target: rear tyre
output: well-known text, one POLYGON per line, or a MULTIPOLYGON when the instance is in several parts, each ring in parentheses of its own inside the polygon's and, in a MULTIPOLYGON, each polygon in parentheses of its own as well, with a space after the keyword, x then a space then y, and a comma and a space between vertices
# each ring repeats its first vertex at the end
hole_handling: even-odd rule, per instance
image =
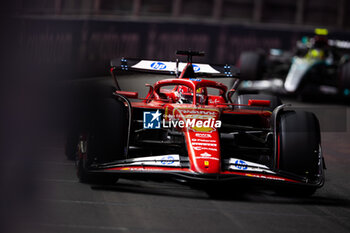
POLYGON ((99 104, 96 109, 96 112, 92 113, 94 118, 89 132, 90 138, 89 136, 88 152, 89 156, 93 157, 96 162, 103 163, 110 162, 119 159, 123 158, 127 140, 128 119, 127 115, 127 111, 125 106, 122 102, 112 98, 105 98, 97 104, 99 104))
MULTIPOLYGON (((90 161, 87 157, 86 151, 85 153, 82 148, 79 148, 79 149, 77 157, 76 165, 77 169, 77 174, 78 178, 81 183, 94 183, 94 176, 90 174, 89 173, 88 169, 91 162, 90 161)), ((86 140, 82 140, 78 143, 80 144, 79 147, 83 144, 86 145, 87 145, 87 141, 86 140)))
POLYGON ((265 60, 264 55, 256 52, 243 52, 240 56, 239 60, 239 64, 241 79, 244 80, 258 80, 262 79, 265 64, 265 60))
POLYGON ((65 138, 65 153, 66 157, 70 160, 75 160, 75 159, 77 155, 78 149, 77 147, 79 139, 79 135, 76 133, 72 132, 68 132, 65 138))
POLYGON ((81 182, 86 183, 110 184, 116 182, 117 178, 110 174, 93 173, 90 170, 91 165, 105 163, 117 160, 123 158, 126 145, 127 135, 127 114, 126 109, 123 103, 117 100, 110 98, 104 98, 95 105, 95 111, 91 113, 90 123, 88 133, 84 134, 88 136, 81 136, 79 144, 79 151, 77 161, 78 177, 81 182))
MULTIPOLYGON (((279 170, 305 177, 311 179, 315 179, 319 172, 320 132, 319 122, 313 113, 301 111, 285 111, 280 114, 279 120, 278 139, 279 149, 277 161, 277 167, 279 170)), ((293 191, 301 194, 309 195, 314 193, 317 188, 313 187, 301 187, 293 191)))
MULTIPOLYGON (((260 100, 269 100, 271 103, 269 107, 264 107, 263 109, 271 112, 278 106, 282 104, 282 102, 280 98, 276 96, 259 94, 242 94, 244 95, 239 95, 236 100, 235 103, 245 105, 247 105, 249 101, 249 99, 260 100)), ((261 110, 262 108, 263 107, 259 107, 241 106, 236 106, 236 108, 241 109, 257 110, 261 110)))

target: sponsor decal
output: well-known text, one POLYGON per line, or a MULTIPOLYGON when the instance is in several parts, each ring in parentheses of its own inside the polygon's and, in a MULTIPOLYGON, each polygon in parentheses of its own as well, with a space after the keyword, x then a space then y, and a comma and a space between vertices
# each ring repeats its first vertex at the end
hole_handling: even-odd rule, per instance
POLYGON ((233 165, 237 164, 241 164, 243 163, 249 167, 254 167, 264 169, 268 169, 270 168, 265 165, 251 162, 238 159, 234 158, 230 158, 228 162, 229 162, 229 164, 233 165))
POLYGON ((265 165, 260 164, 242 160, 234 158, 231 158, 228 160, 229 166, 230 164, 229 169, 236 170, 250 171, 259 172, 264 172, 274 174, 276 173, 272 171, 265 165))
POLYGON ((275 172, 265 169, 261 168, 253 167, 249 167, 249 165, 247 165, 247 167, 243 169, 242 170, 242 166, 239 166, 239 169, 236 165, 232 165, 228 167, 230 168, 228 169, 237 170, 251 171, 256 172, 263 172, 273 174, 275 174, 275 172))
POLYGON ((169 155, 170 156, 165 156, 161 159, 161 163, 165 165, 169 165, 174 163, 175 160, 173 156, 169 155))
POLYGON ((201 82, 201 79, 192 78, 188 79, 191 81, 194 81, 201 82))
POLYGON ((206 142, 209 143, 207 142, 215 143, 216 141, 217 140, 204 139, 200 139, 192 138, 192 141, 195 142, 206 142))
POLYGON ((216 131, 216 129, 221 127, 221 121, 217 120, 219 113, 217 110, 211 109, 176 109, 183 117, 187 122, 188 123, 187 127, 191 130, 195 132, 205 132, 209 133, 215 131, 216 131))
POLYGON ((192 64, 194 71, 195 72, 199 72, 200 70, 200 66, 196 65, 197 64, 192 64))
POLYGON ((268 176, 257 174, 246 174, 246 176, 252 177, 265 179, 278 180, 283 181, 287 181, 287 179, 279 177, 272 176, 268 176))
MULTIPOLYGON (((176 62, 159 61, 149 60, 142 60, 136 64, 132 66, 132 68, 141 69, 155 69, 150 65, 156 63, 161 63, 165 65, 167 67, 162 69, 162 70, 173 71, 175 70, 177 66, 176 62)), ((205 73, 217 74, 220 73, 220 72, 209 65, 207 64, 192 64, 195 73, 196 72, 200 72, 198 71, 205 73)), ((178 69, 180 73, 188 63, 181 62, 178 65, 178 69)))
POLYGON ((203 153, 199 155, 202 155, 200 156, 207 157, 211 157, 212 155, 206 152, 203 153))
POLYGON ((131 171, 142 171, 151 170, 155 170, 157 169, 145 167, 141 168, 134 167, 136 168, 130 168, 131 171))
POLYGON ((236 160, 235 165, 234 166, 239 169, 241 170, 245 170, 249 167, 247 167, 247 163, 242 160, 236 160))
POLYGON ((216 99, 212 100, 213 99, 209 99, 209 104, 212 104, 217 105, 215 104, 220 103, 220 100, 216 99))
POLYGON ((196 137, 205 138, 212 138, 212 135, 211 134, 201 133, 196 133, 195 135, 196 137))
POLYGON ((208 160, 206 159, 213 160, 219 160, 219 158, 212 157, 212 155, 207 152, 203 152, 205 153, 200 154, 200 156, 196 156, 197 159, 205 159, 208 160))
POLYGON ((217 113, 213 111, 202 110, 190 109, 182 109, 184 110, 180 109, 183 111, 180 111, 184 114, 192 114, 207 115, 216 116, 217 113))
POLYGON ((123 161, 122 164, 122 165, 126 165, 127 164, 131 166, 139 165, 140 166, 171 166, 173 167, 180 166, 179 155, 175 154, 169 154, 167 155, 151 156, 134 158, 132 159, 128 159, 127 161, 123 161))
POLYGON ((200 146, 194 146, 193 149, 197 151, 203 150, 216 151, 217 151, 217 148, 204 147, 200 146))
POLYGON ((215 147, 218 145, 215 143, 203 143, 193 142, 192 145, 195 146, 204 146, 215 147))
POLYGON ((146 110, 143 114, 143 128, 146 129, 160 129, 161 127, 161 114, 158 109, 157 111, 152 111, 146 112, 146 110))
POLYGON ((166 69, 167 66, 163 63, 161 62, 154 62, 150 65, 151 67, 152 68, 156 70, 162 70, 166 69))

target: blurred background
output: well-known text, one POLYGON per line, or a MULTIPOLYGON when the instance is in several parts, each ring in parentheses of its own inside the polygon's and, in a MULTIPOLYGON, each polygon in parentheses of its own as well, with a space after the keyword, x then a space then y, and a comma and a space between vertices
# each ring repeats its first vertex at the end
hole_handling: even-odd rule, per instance
POLYGON ((295 42, 305 35, 312 35, 315 27, 327 27, 331 38, 346 40, 350 38, 350 21, 345 18, 350 12, 350 2, 345 0, 236 0, 101 0, 14 0, 10 5, 13 15, 17 21, 16 31, 18 35, 15 48, 23 53, 30 54, 31 61, 41 64, 46 67, 54 67, 66 78, 81 77, 101 75, 107 73, 110 59, 116 57, 133 57, 171 60, 175 59, 174 50, 183 49, 203 50, 208 54, 201 61, 213 63, 228 63, 235 64, 241 52, 247 50, 278 48, 287 50, 295 47, 295 42))

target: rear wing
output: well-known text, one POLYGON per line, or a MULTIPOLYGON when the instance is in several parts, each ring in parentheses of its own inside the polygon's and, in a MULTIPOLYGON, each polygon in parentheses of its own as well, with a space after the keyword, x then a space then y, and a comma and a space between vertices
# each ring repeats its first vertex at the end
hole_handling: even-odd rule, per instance
MULTIPOLYGON (((176 61, 178 62, 167 61, 147 60, 122 58, 120 59, 113 59, 110 63, 112 70, 119 70, 141 72, 161 74, 177 75, 182 72, 188 63, 182 62, 176 61)), ((238 78, 239 74, 239 68, 229 65, 216 65, 197 63, 191 63, 196 77, 201 76, 206 76, 212 78, 222 78, 226 77, 231 78, 238 78)))

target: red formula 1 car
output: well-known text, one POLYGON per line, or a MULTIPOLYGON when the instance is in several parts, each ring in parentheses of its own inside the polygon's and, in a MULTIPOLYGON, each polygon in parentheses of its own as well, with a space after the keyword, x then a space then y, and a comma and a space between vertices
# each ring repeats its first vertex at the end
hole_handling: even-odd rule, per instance
POLYGON ((234 68, 228 65, 222 67, 192 63, 192 57, 203 53, 187 51, 178 51, 178 54, 188 56, 188 63, 122 59, 112 61, 111 73, 115 80, 117 88, 112 97, 104 98, 97 111, 98 115, 91 127, 84 130, 80 133, 77 164, 80 182, 115 182, 118 178, 141 179, 170 179, 193 182, 213 182, 230 181, 241 178, 290 184, 312 192, 324 185, 324 162, 321 149, 319 122, 313 113, 287 109, 277 97, 265 95, 234 95, 238 82, 238 74, 234 68), (120 91, 116 75, 119 70, 174 74, 174 78, 161 80, 152 85, 147 85, 150 90, 144 99, 138 98, 138 92, 120 91), (225 77, 235 80, 232 89, 219 82, 206 79, 206 78, 225 77))

